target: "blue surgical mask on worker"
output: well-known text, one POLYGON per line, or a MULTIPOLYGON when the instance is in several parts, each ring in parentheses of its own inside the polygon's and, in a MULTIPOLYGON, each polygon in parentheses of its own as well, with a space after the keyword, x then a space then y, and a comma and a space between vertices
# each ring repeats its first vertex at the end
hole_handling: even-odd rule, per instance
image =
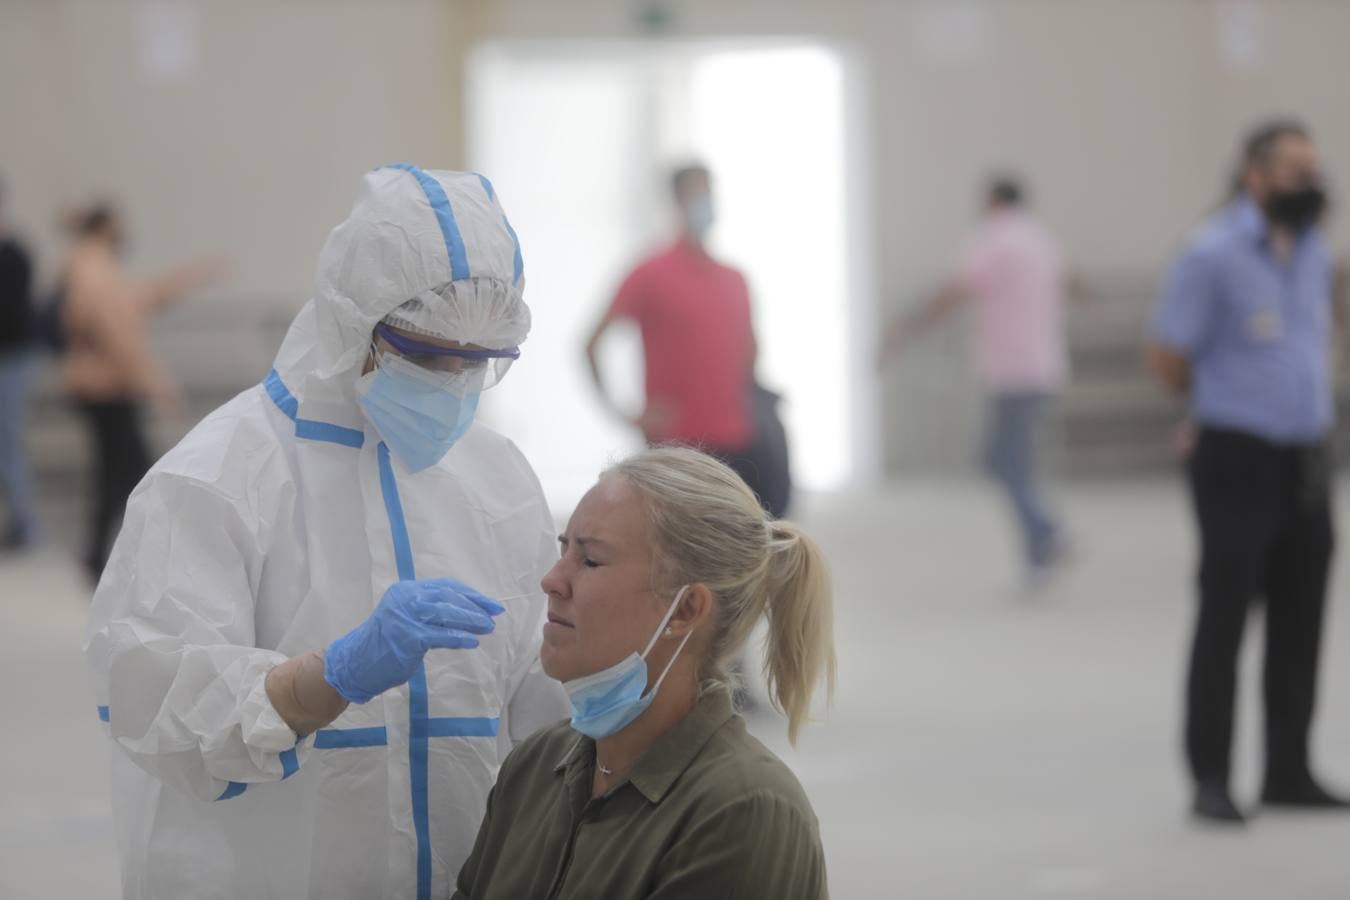
POLYGON ((686 634, 650 691, 644 695, 648 679, 646 659, 677 609, 687 589, 686 585, 679 590, 657 629, 641 654, 633 652, 615 665, 590 675, 564 682, 563 686, 569 697, 573 712, 571 724, 575 730, 596 740, 619 732, 646 711, 693 631, 686 634))
POLYGON ((375 352, 375 369, 362 376, 358 385, 358 400, 365 414, 387 445, 409 471, 417 472, 436 464, 466 432, 472 423, 481 393, 482 371, 451 376, 428 371, 392 353, 375 352))
POLYGON ((716 220, 715 211, 711 195, 707 193, 699 193, 688 200, 686 205, 685 212, 687 227, 692 235, 701 239, 709 232, 716 220))

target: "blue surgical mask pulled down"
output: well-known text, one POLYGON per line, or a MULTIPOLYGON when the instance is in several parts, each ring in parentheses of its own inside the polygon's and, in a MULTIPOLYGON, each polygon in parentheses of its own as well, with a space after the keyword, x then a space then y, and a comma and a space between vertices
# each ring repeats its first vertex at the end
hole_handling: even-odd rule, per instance
POLYGON ((618 733, 647 709, 692 633, 687 633, 650 691, 644 696, 649 673, 645 660, 670 620, 687 590, 686 586, 680 589, 656 631, 641 654, 634 652, 615 665, 590 675, 564 682, 563 686, 569 697, 573 712, 571 724, 575 730, 596 740, 618 733))
POLYGON ((481 394, 482 373, 449 377, 442 373, 431 373, 391 353, 377 353, 377 367, 360 378, 357 391, 359 402, 366 416, 403 465, 411 472, 417 472, 436 464, 466 432, 472 423, 481 394))

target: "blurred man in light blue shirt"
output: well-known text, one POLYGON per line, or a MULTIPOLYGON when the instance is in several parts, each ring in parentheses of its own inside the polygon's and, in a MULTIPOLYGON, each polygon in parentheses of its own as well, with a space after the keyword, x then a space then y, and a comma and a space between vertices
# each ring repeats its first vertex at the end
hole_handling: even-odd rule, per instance
POLYGON ((1200 433, 1188 470, 1200 535, 1199 607, 1187 685, 1186 751, 1196 787, 1194 813, 1205 820, 1243 822, 1228 789, 1238 656, 1249 604, 1262 596, 1266 606, 1265 708, 1266 750, 1263 801, 1268 806, 1343 807, 1345 803, 1322 788, 1310 772, 1309 746, 1327 578, 1334 545, 1327 440, 1333 424, 1332 370, 1335 264, 1318 227, 1326 205, 1320 160, 1307 128, 1294 121, 1275 121, 1255 131, 1245 145, 1231 200, 1193 235, 1167 279, 1153 327, 1152 369, 1169 388, 1189 396, 1191 416, 1200 433))
POLYGON ((1331 429, 1333 412, 1329 368, 1331 301, 1334 262, 1322 235, 1311 229, 1291 237, 1274 234, 1257 202, 1244 192, 1196 233, 1166 282, 1154 333, 1160 343, 1189 360, 1191 376, 1191 414, 1199 425, 1243 431, 1276 443, 1317 442, 1331 429))

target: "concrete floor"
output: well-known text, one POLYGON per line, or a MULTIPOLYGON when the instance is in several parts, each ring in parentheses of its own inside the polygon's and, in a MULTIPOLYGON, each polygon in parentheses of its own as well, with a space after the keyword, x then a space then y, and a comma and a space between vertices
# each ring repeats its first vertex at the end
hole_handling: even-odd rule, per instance
MULTIPOLYGON (((1197 828, 1184 815, 1186 796, 1176 745, 1180 672, 1190 615, 1191 534, 1178 485, 1159 480, 1074 485, 1060 495, 1081 546, 1078 562, 1047 594, 1027 599, 1014 590, 1012 545, 1001 508, 978 484, 903 484, 870 495, 814 498, 802 514, 831 556, 838 589, 839 690, 829 718, 789 750, 781 723, 766 715, 753 726, 799 773, 821 817, 834 898, 1239 898, 1350 898, 1350 816, 1263 815, 1243 832, 1197 828)), ((118 891, 102 738, 77 645, 86 599, 64 549, 51 548, 30 559, 0 561, 0 670, 7 737, 0 745, 0 898, 115 898, 118 891)), ((1336 581, 1325 649, 1317 759, 1330 784, 1350 789, 1350 621, 1336 606, 1347 591, 1350 568, 1342 565, 1336 581)), ((1251 798, 1259 775, 1259 710, 1253 705, 1259 659, 1248 653, 1239 759, 1241 797, 1251 798)))

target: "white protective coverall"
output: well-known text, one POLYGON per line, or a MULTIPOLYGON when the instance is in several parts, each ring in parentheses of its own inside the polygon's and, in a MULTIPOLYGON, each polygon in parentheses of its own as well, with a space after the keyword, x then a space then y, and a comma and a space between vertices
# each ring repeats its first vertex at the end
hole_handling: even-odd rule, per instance
POLYGON ((297 316, 264 383, 245 391, 207 417, 155 465, 130 498, 125 523, 93 601, 86 643, 100 709, 113 743, 112 784, 126 898, 422 898, 447 896, 474 840, 499 764, 514 743, 567 715, 565 694, 538 666, 538 648, 546 601, 538 583, 557 555, 552 521, 534 471, 511 441, 477 424, 433 467, 410 475, 363 417, 354 393, 376 321, 426 290, 448 291, 458 308, 457 339, 496 348, 520 342, 528 328, 518 243, 486 178, 398 165, 367 173, 349 218, 332 232, 320 256, 314 296, 297 316), (409 683, 347 710, 331 725, 299 740, 267 699, 266 672, 289 657, 322 648, 366 619, 395 580, 457 578, 507 606, 476 650, 432 650, 409 683))

